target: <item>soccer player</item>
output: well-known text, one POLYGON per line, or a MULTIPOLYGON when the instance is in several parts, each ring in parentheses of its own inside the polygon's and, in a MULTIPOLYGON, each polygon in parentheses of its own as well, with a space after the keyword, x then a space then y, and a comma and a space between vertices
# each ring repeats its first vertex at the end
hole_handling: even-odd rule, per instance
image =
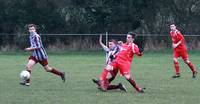
POLYGON ((186 64, 188 65, 192 72, 192 77, 195 78, 196 78, 197 72, 194 66, 190 60, 189 59, 189 58, 186 46, 184 37, 183 36, 179 30, 177 30, 175 24, 171 24, 173 25, 170 25, 170 30, 171 28, 170 34, 172 41, 173 53, 173 57, 174 65, 176 73, 173 77, 172 75, 172 78, 176 78, 180 77, 180 73, 179 68, 178 58, 181 57, 186 64))
MULTIPOLYGON (((48 65, 48 57, 42 43, 40 35, 38 34, 37 33, 36 29, 37 29, 36 25, 32 24, 29 24, 28 26, 28 30, 30 34, 29 38, 30 40, 30 45, 32 45, 24 50, 31 52, 32 53, 30 57, 29 58, 28 64, 26 66, 26 70, 31 73, 32 70, 34 65, 37 63, 40 63, 46 71, 54 74, 60 76, 64 83, 65 81, 65 73, 63 72, 58 71, 56 68, 53 68, 48 65)), ((29 86, 30 84, 30 79, 28 79, 19 83, 22 85, 29 86)))
MULTIPOLYGON (((107 46, 103 44, 102 39, 102 35, 100 35, 99 42, 102 47, 106 53, 106 61, 105 66, 102 73, 101 72, 100 80, 92 79, 94 83, 96 83, 99 89, 100 85, 100 81, 105 80, 106 80, 107 83, 108 81, 108 84, 112 83, 110 82, 114 80, 118 72, 118 70, 113 70, 109 71, 105 69, 107 65, 113 62, 117 53, 118 53, 120 49, 119 48, 119 47, 114 39, 112 39, 109 41, 108 48, 107 46)), ((127 91, 124 85, 120 83, 117 85, 110 85, 108 89, 118 89, 122 90, 126 92, 127 91)))
MULTIPOLYGON (((143 93, 145 88, 143 88, 139 87, 139 86, 131 76, 130 71, 131 65, 133 58, 134 54, 139 55, 137 56, 141 56, 144 53, 140 53, 139 50, 138 46, 135 44, 133 42, 135 35, 133 32, 130 32, 127 34, 126 43, 122 44, 120 51, 117 55, 115 60, 113 61, 115 62, 113 62, 108 65, 107 64, 106 70, 119 70, 121 75, 125 77, 128 82, 140 93, 143 93)), ((100 89, 104 91, 109 90, 108 88, 112 85, 107 84, 109 83, 105 81, 107 80, 101 80, 100 87, 100 89)))

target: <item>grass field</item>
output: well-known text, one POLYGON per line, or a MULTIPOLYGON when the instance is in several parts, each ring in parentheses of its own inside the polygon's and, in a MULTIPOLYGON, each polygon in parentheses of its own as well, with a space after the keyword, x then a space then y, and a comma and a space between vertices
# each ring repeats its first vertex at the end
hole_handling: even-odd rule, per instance
MULTIPOLYGON (((49 61, 50 65, 60 69, 66 72, 67 78, 66 83, 62 83, 61 79, 51 74, 45 72, 39 64, 35 66, 32 75, 32 82, 30 87, 19 86, 19 73, 23 70, 26 63, 28 55, 26 54, 13 54, 15 53, 8 54, 0 53, 0 104, 200 104, 200 75, 196 79, 192 79, 191 73, 189 69, 182 61, 180 62, 181 74, 181 78, 177 79, 172 79, 171 77, 174 73, 172 57, 171 53, 157 53, 148 53, 140 58, 136 56, 132 65, 132 74, 135 78, 138 84, 143 87, 147 88, 145 94, 140 94, 136 92, 126 80, 118 75, 116 79, 113 83, 115 84, 121 82, 127 87, 128 91, 129 92, 125 93, 120 91, 116 91, 102 92, 96 89, 96 87, 90 79, 98 77, 101 72, 104 61, 104 57, 103 53, 76 53, 54 54, 49 54, 49 61)), ((191 53, 190 58, 193 62, 197 68, 200 68, 200 55, 197 53, 191 53)))

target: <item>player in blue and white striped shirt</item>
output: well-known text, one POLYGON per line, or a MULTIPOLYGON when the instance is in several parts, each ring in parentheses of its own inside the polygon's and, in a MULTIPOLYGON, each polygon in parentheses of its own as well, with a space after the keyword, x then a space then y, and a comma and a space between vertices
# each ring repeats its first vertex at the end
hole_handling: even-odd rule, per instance
MULTIPOLYGON (((56 68, 53 68, 48 65, 48 57, 42 43, 41 38, 39 34, 37 34, 36 27, 37 26, 33 24, 29 24, 28 26, 28 30, 30 34, 29 38, 30 42, 30 45, 32 45, 24 50, 29 51, 32 53, 30 57, 29 58, 28 64, 26 66, 26 70, 31 73, 32 69, 35 64, 39 62, 43 67, 46 71, 57 75, 60 76, 64 83, 65 81, 65 73, 63 72, 58 71, 56 68)), ((30 84, 30 79, 23 81, 19 84, 29 86, 30 84)))
POLYGON ((39 36, 40 35, 35 32, 31 32, 29 37, 31 46, 29 47, 35 50, 32 50, 32 55, 31 56, 35 58, 35 59, 40 61, 47 60, 48 57, 44 48, 42 44, 41 37, 39 36))

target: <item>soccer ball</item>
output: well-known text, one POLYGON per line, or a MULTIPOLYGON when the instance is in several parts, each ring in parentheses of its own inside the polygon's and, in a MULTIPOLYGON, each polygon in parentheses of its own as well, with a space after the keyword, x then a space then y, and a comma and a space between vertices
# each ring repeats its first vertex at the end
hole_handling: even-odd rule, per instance
POLYGON ((20 77, 22 80, 26 80, 30 78, 30 72, 29 72, 25 70, 24 70, 20 73, 20 77))

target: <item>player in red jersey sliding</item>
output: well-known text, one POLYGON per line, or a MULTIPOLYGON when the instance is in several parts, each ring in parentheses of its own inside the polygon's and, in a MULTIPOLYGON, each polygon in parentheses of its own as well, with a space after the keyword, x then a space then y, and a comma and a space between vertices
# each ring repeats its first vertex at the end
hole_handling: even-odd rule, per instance
POLYGON ((180 73, 179 68, 178 58, 181 57, 186 64, 188 65, 192 72, 192 77, 195 78, 196 78, 197 72, 197 71, 192 63, 189 59, 189 58, 186 45, 185 42, 185 40, 183 36, 179 30, 177 30, 175 24, 171 24, 173 25, 170 25, 170 30, 171 28, 170 34, 172 41, 173 53, 173 57, 174 65, 176 73, 173 77, 172 75, 172 78, 176 78, 180 77, 180 73))
MULTIPOLYGON (((29 39, 30 43, 30 47, 29 47, 24 50, 31 52, 31 54, 29 58, 29 60, 26 66, 26 70, 31 73, 32 70, 34 65, 37 63, 40 63, 46 71, 54 74, 60 76, 64 83, 65 81, 65 73, 63 72, 61 72, 55 68, 50 67, 48 64, 48 57, 44 48, 42 42, 40 35, 38 34, 37 33, 36 29, 37 29, 36 25, 32 24, 29 24, 28 26, 28 30, 30 34, 29 39)), ((30 84, 30 79, 26 79, 28 80, 23 80, 23 81, 19 83, 22 85, 29 86, 30 84)))
MULTIPOLYGON (((120 48, 120 52, 116 55, 116 59, 113 61, 115 62, 113 62, 108 65, 107 64, 106 70, 112 71, 115 70, 119 70, 121 75, 125 77, 128 82, 140 93, 143 93, 145 88, 143 88, 139 87, 139 86, 131 76, 130 71, 131 65, 133 58, 134 54, 139 55, 137 56, 141 56, 143 54, 139 52, 139 49, 137 45, 133 43, 134 37, 135 39, 135 34, 132 32, 130 32, 127 34, 126 43, 122 44, 120 48)), ((108 81, 106 80, 101 80, 100 83, 100 89, 104 91, 110 90, 108 88, 113 85, 109 85, 108 81)), ((104 77, 103 79, 105 79, 104 77)))
MULTIPOLYGON (((120 51, 118 50, 120 50, 118 45, 114 39, 109 40, 108 45, 108 47, 102 43, 102 35, 100 35, 99 42, 102 47, 106 53, 106 61, 105 66, 100 76, 99 80, 93 79, 92 79, 95 84, 97 84, 98 88, 100 88, 100 81, 102 80, 106 80, 107 83, 108 81, 108 84, 112 83, 110 82, 114 80, 118 72, 118 70, 115 70, 109 71, 105 69, 107 65, 111 64, 115 59, 116 54, 120 51)), ((117 85, 111 85, 106 89, 118 89, 122 90, 126 92, 127 91, 124 85, 120 83, 117 85)))

